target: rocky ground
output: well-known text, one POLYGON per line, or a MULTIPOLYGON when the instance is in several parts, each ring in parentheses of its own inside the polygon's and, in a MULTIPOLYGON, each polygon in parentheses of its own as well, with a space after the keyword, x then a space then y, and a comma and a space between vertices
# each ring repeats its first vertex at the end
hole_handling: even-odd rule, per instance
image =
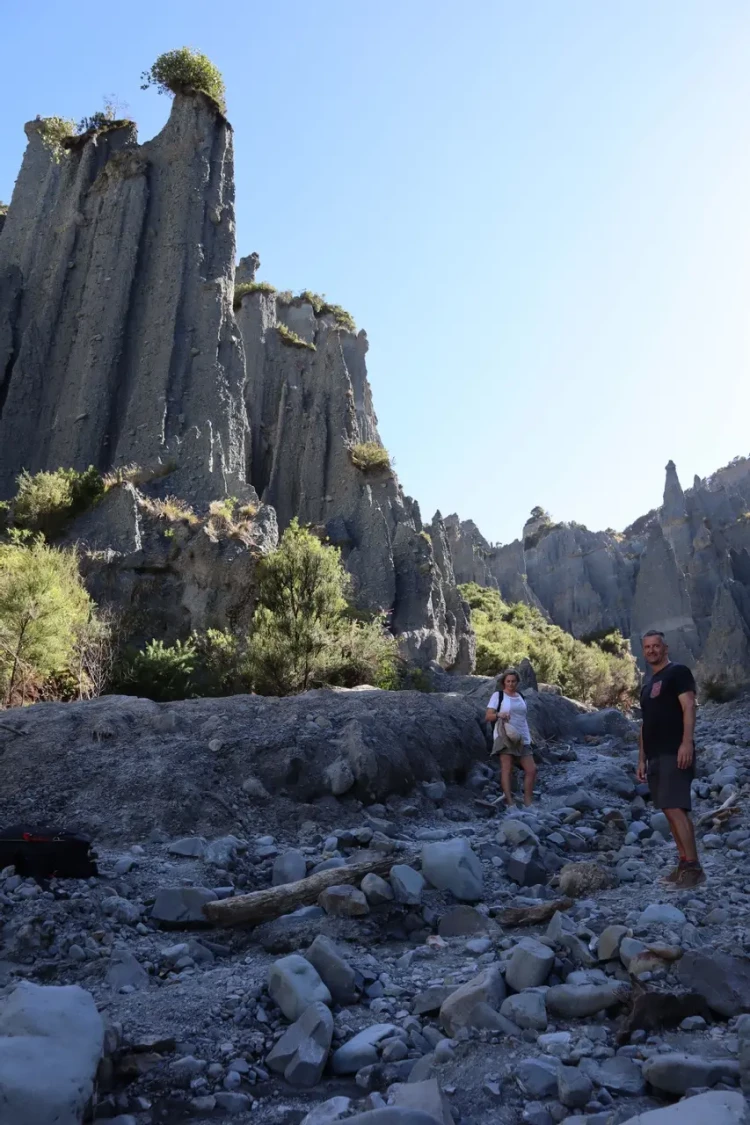
POLYGON ((304 804, 258 791, 240 828, 227 809, 223 835, 176 837, 159 828, 98 847, 100 875, 87 881, 54 880, 44 887, 7 869, 0 873, 0 1077, 18 982, 79 986, 92 995, 106 1027, 92 1114, 124 1125, 256 1123, 323 1125, 333 1121, 370 1122, 362 1114, 389 1105, 402 1107, 373 1115, 371 1125, 574 1125, 669 1125, 666 1106, 680 1098, 679 1125, 740 1125, 741 1085, 750 1075, 750 965, 747 921, 750 904, 750 699, 700 709, 696 823, 733 795, 735 812, 711 819, 699 829, 707 883, 693 891, 668 890, 658 881, 675 859, 663 816, 652 809, 634 780, 634 732, 561 738, 543 747, 536 804, 498 815, 478 802, 497 794, 493 767, 476 759, 458 784, 417 780, 410 792, 365 805, 352 793, 320 796, 304 804), (384 877, 370 873, 360 885, 324 891, 319 903, 256 926, 208 926, 201 906, 368 858, 385 862, 384 877))

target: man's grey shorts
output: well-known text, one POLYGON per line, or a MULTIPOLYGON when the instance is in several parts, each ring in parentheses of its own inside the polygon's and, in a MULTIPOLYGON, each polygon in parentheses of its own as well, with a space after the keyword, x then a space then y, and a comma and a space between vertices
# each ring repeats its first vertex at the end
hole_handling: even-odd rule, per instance
POLYGON ((659 809, 679 809, 690 811, 692 807, 691 785, 695 775, 694 762, 689 768, 681 769, 677 764, 677 754, 656 756, 647 762, 647 779, 654 806, 659 809))

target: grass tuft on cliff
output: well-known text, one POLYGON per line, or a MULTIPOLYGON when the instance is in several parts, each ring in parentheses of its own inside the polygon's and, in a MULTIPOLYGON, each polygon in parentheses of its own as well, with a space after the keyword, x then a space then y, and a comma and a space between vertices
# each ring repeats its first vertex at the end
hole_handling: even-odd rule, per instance
POLYGON ((233 306, 236 311, 240 306, 243 298, 246 294, 259 292, 268 294, 272 294, 276 292, 275 287, 269 283, 264 281, 258 282, 253 281, 241 283, 235 286, 233 302, 233 306))
POLYGON ((616 629, 585 642, 577 639, 557 626, 550 624, 537 609, 524 603, 506 604, 497 590, 470 583, 458 588, 472 610, 472 624, 477 638, 476 671, 478 675, 495 675, 507 667, 517 666, 524 657, 529 657, 540 681, 559 685, 565 695, 597 707, 630 706, 634 701, 638 685, 637 667, 626 642, 616 629))
POLYGON ((364 442, 354 444, 349 447, 349 455, 355 467, 364 473, 372 473, 384 471, 390 472, 392 468, 389 454, 387 450, 376 442, 364 442))
POLYGON ((316 351, 316 345, 306 341, 282 323, 277 325, 277 330, 281 343, 287 346, 316 351))
POLYGON ((303 290, 296 299, 305 301, 311 305, 316 315, 332 315, 336 322, 337 326, 351 332, 356 332, 356 323, 350 313, 341 306, 328 302, 325 297, 308 290, 303 290))
POLYGON ((225 86, 221 73, 205 54, 188 47, 184 47, 160 54, 149 70, 142 72, 142 89, 147 89, 152 85, 156 86, 159 93, 174 94, 196 91, 204 93, 216 103, 222 114, 226 114, 225 86))

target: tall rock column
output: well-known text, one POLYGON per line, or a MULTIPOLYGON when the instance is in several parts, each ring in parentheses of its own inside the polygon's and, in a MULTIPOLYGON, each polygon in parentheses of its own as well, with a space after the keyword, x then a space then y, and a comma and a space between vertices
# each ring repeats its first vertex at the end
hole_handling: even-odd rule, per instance
POLYGON ((0 315, 10 327, 0 339, 0 495, 11 495, 19 471, 95 465, 103 469, 128 463, 174 465, 170 488, 201 503, 231 491, 244 496, 248 427, 243 395, 244 356, 232 309, 235 245, 232 129, 211 99, 197 93, 176 96, 167 125, 156 138, 138 147, 132 125, 107 129, 76 139, 56 164, 36 123, 27 127, 29 145, 0 240, 0 315))

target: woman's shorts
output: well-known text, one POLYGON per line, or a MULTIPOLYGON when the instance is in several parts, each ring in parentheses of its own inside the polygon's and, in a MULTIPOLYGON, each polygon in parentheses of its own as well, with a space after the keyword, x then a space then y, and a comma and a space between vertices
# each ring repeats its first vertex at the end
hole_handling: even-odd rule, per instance
POLYGON ((662 755, 649 760, 647 764, 647 779, 654 806, 659 809, 679 809, 690 811, 692 807, 691 787, 695 774, 694 762, 690 767, 683 769, 677 765, 677 754, 672 755, 662 755))
MULTIPOLYGON (((511 757, 515 760, 520 760, 526 758, 533 758, 533 750, 531 745, 520 743, 513 743, 509 740, 503 742, 498 748, 498 753, 502 756, 507 756, 511 757)), ((498 738, 498 742, 502 741, 498 738)))

